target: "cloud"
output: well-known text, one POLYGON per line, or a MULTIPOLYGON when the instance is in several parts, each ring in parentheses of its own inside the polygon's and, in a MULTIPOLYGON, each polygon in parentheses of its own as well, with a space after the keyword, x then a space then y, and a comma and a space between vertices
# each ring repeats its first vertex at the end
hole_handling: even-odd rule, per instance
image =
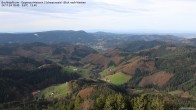
MULTIPOLYGON (((82 0, 87 2, 86 4, 80 5, 43 5, 36 7, 28 7, 26 8, 22 7, 18 8, 8 7, 0 7, 0 27, 1 31, 9 32, 26 31, 52 30, 64 30, 70 29, 77 30, 106 30, 110 31, 114 30, 125 31, 130 32, 139 30, 140 31, 144 31, 149 30, 165 32, 172 32, 176 31, 179 32, 184 31, 189 32, 193 31, 196 27, 194 24, 196 21, 196 4, 195 0, 82 0)), ((19 1, 21 0, 14 0, 19 1)), ((32 1, 28 0, 26 1, 32 1)))
MULTIPOLYGON (((143 11, 147 11, 147 9, 143 8, 143 6, 138 7, 141 3, 137 2, 139 1, 149 1, 147 0, 132 0, 132 2, 130 2, 131 0, 127 2, 127 0, 91 0, 82 0, 86 2, 86 4, 80 5, 82 4, 77 4, 73 5, 69 4, 59 5, 38 5, 38 7, 26 7, 14 8, 8 9, 11 7, 7 8, 2 8, 0 11, 1 12, 7 11, 14 12, 22 13, 24 12, 28 13, 27 12, 33 13, 31 12, 46 13, 59 13, 74 14, 78 14, 76 13, 91 11, 98 10, 103 11, 101 10, 108 11, 118 13, 133 13, 143 11)), ((26 0, 27 3, 27 1, 31 2, 33 0, 26 0)), ((19 0, 14 0, 20 2, 22 2, 19 0)), ((55 0, 48 0, 51 1, 57 1, 55 0)), ((9 0, 7 1, 11 1, 13 0, 9 0)), ((74 0, 69 0, 72 1, 74 0)), ((143 2, 145 3, 147 2, 143 2)))

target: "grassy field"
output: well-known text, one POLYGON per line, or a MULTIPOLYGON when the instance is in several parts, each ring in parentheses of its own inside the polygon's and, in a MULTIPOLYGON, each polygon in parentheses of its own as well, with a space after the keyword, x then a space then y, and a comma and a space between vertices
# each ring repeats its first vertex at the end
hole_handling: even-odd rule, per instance
POLYGON ((69 91, 70 92, 68 87, 68 83, 63 83, 65 84, 61 84, 49 87, 41 91, 40 97, 44 97, 46 99, 61 98, 67 95, 68 93, 69 95, 69 91))
POLYGON ((99 73, 101 77, 103 77, 107 75, 108 73, 112 71, 113 68, 114 70, 114 66, 112 66, 108 68, 99 73))
POLYGON ((67 73, 77 73, 81 75, 81 77, 86 77, 84 78, 89 77, 90 73, 87 69, 83 69, 72 66, 65 66, 67 67, 63 67, 63 71, 67 73))
POLYGON ((125 74, 121 72, 117 72, 119 73, 116 73, 112 75, 107 76, 103 79, 113 84, 117 85, 121 85, 127 82, 131 79, 131 76, 125 74))

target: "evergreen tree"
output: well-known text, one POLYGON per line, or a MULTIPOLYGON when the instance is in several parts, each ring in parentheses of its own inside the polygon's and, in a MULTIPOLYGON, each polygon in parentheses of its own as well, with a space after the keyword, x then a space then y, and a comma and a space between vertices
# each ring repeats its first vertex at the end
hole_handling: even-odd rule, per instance
POLYGON ((79 110, 79 107, 83 100, 82 99, 80 96, 77 96, 74 103, 74 110, 79 110))
POLYGON ((104 108, 106 99, 105 98, 103 95, 100 95, 96 100, 94 105, 96 110, 102 110, 104 108))
POLYGON ((145 110, 145 107, 147 103, 147 100, 143 98, 145 97, 141 96, 140 97, 136 97, 131 100, 131 105, 132 103, 133 110, 145 110))
POLYGON ((127 110, 128 108, 127 107, 127 103, 125 97, 122 96, 122 94, 117 94, 113 95, 109 95, 107 98, 105 103, 104 110, 127 110))

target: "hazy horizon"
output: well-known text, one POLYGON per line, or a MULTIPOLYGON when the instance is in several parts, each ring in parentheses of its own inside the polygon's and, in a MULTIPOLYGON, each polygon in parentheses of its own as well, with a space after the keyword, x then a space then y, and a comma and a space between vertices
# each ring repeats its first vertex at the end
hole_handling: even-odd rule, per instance
POLYGON ((148 32, 146 31, 122 31, 118 30, 120 31, 117 30, 113 31, 112 29, 111 31, 105 30, 73 30, 75 29, 69 30, 62 30, 58 29, 60 30, 45 30, 31 31, 25 31, 11 32, 1 32, 0 30, 0 33, 32 33, 41 32, 56 31, 84 31, 88 33, 104 33, 119 34, 196 34, 196 32, 165 32, 153 31, 155 32, 151 31, 153 32, 149 31, 148 32))

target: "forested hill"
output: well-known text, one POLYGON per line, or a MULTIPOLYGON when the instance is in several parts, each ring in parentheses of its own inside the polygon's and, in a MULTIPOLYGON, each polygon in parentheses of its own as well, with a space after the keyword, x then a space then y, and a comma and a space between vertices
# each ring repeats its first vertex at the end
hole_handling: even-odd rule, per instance
POLYGON ((21 43, 19 44, 30 43, 38 42, 45 43, 61 43, 63 42, 75 44, 81 44, 90 46, 98 50, 106 50, 109 48, 113 48, 120 45, 134 41, 142 40, 146 41, 159 40, 167 42, 169 41, 173 41, 173 43, 178 43, 182 38, 171 35, 163 35, 153 34, 149 35, 141 34, 124 34, 106 33, 102 32, 92 33, 88 33, 84 31, 71 31, 73 30, 65 31, 57 31, 59 30, 55 31, 36 32, 28 33, 0 33, 0 43, 21 43))
POLYGON ((29 43, 31 44, 1 44, 0 47, 0 65, 2 69, 10 69, 8 68, 15 69, 27 69, 31 70, 45 64, 49 64, 54 63, 65 65, 80 65, 80 63, 79 61, 84 57, 90 54, 97 53, 95 50, 89 47, 82 45, 74 45, 65 43, 53 44, 34 43, 29 43))
POLYGON ((83 43, 87 43, 93 40, 93 37, 89 34, 83 31, 45 31, 47 32, 43 32, 25 33, 1 33, 0 36, 0 43, 31 43, 35 42, 52 43, 66 42, 73 43, 79 43, 77 42, 83 43))
MULTIPOLYGON (((65 43, 12 43, 0 44, 0 109, 7 110, 19 110, 23 109, 28 110, 86 110, 90 109, 95 110, 167 110, 177 110, 181 107, 196 107, 196 86, 195 88, 196 80, 196 47, 179 44, 178 43, 168 42, 168 39, 158 39, 152 40, 126 41, 118 47, 99 52, 86 45, 65 43)), ((108 42, 118 40, 109 38, 108 42)), ((102 35, 114 35, 112 34, 99 34, 102 35)), ((109 44, 115 44, 115 42, 109 44)))

